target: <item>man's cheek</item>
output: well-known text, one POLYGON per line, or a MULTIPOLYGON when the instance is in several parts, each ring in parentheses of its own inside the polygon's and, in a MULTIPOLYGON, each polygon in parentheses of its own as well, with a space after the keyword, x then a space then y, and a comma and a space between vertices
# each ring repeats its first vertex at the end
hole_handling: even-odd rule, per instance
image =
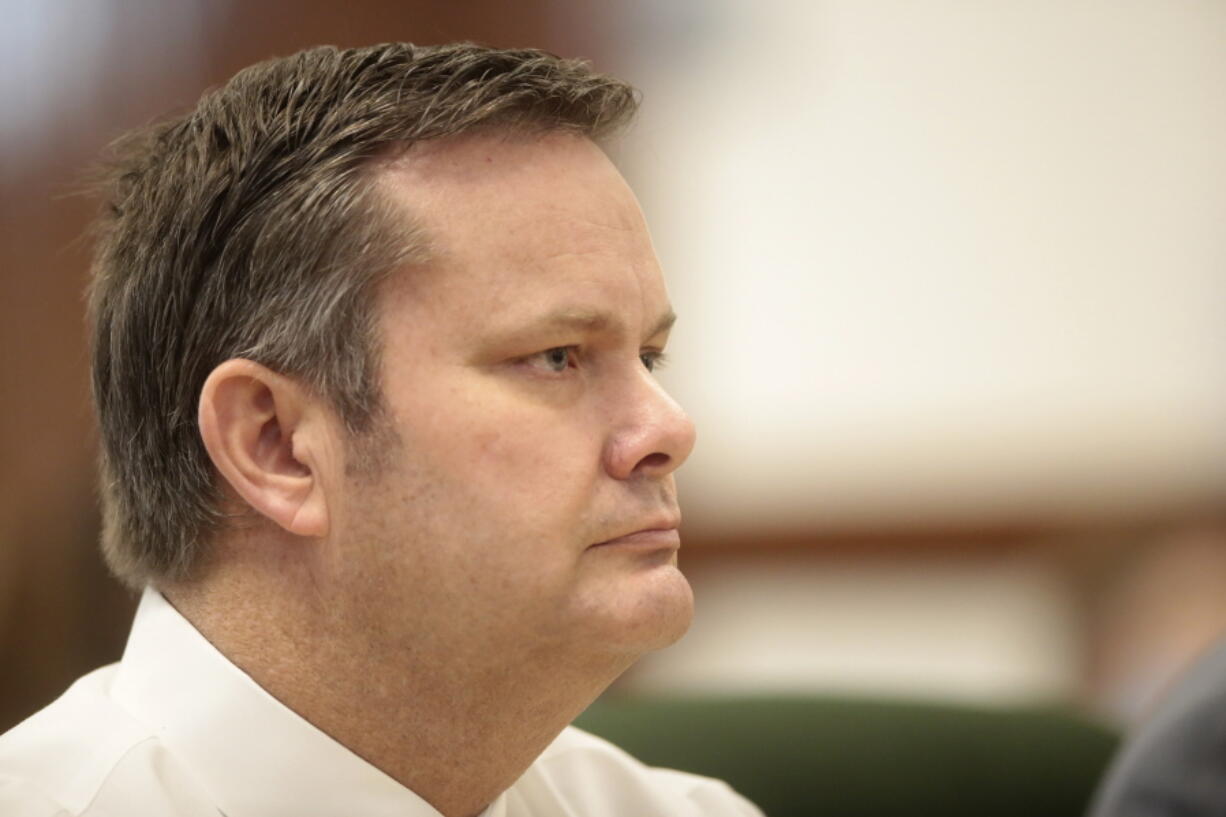
POLYGON ((508 479, 521 484, 538 484, 553 482, 568 482, 592 472, 600 457, 589 440, 560 425, 542 429, 523 423, 509 422, 496 429, 485 428, 474 432, 470 442, 462 443, 471 453, 474 468, 495 478, 505 475, 508 479))

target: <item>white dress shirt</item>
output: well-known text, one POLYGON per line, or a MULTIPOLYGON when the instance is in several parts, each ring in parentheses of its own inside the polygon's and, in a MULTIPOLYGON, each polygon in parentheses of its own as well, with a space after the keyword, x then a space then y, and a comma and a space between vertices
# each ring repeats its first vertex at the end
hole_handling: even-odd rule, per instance
MULTIPOLYGON (((0 738, 0 813, 6 817, 389 817, 440 817, 439 812, 416 794, 344 747, 276 700, 224 656, 154 590, 142 597, 122 661, 79 678, 60 698, 0 738)), ((720 781, 675 771, 647 767, 607 742, 568 726, 512 787, 489 805, 481 817, 762 817, 758 810, 720 781)))

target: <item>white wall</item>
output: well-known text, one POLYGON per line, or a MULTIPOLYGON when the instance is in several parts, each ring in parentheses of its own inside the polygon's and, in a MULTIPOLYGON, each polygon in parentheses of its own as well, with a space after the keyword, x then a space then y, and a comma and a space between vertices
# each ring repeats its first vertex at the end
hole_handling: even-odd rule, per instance
MULTIPOLYGON (((699 422, 699 445, 680 477, 689 532, 761 533, 865 527, 1142 517, 1210 506, 1226 498, 1226 2, 1203 0, 643 0, 604 11, 627 49, 616 69, 644 89, 644 109, 620 156, 649 216, 680 316, 663 380, 699 422)), ((1073 697, 1084 683, 1087 657, 1072 592, 1044 567, 1006 560, 971 564, 732 565, 694 576, 699 603, 694 629, 679 645, 646 659, 632 681, 639 690, 825 689, 994 701, 1073 697)), ((1146 690, 1115 714, 1134 715, 1146 690)))
POLYGON ((681 317, 665 381, 699 421, 699 447, 680 477, 691 520, 710 527, 881 525, 957 520, 1143 514, 1222 498, 1226 477, 1226 3, 1006 0, 747 0, 743 2, 641 3, 624 27, 624 71, 645 90, 644 116, 624 147, 624 162, 648 212, 681 317))
POLYGON ((691 630, 680 643, 643 659, 630 678, 629 688, 640 693, 828 692, 959 701, 987 704, 1073 700, 1081 693, 1081 648, 1075 610, 1059 577, 1043 567, 1013 558, 965 563, 933 563, 846 565, 748 562, 714 565, 690 575, 696 596, 696 616, 691 630))

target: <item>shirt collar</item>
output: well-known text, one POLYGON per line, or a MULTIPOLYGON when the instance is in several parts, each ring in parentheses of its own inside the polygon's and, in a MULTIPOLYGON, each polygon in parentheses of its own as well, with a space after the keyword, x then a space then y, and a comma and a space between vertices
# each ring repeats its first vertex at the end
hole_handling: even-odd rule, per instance
MULTIPOLYGON (((441 817, 440 813, 419 796, 355 754, 274 698, 212 645, 154 589, 147 589, 142 597, 113 689, 116 701, 155 732, 173 754, 191 769, 227 817, 334 817, 339 814, 359 814, 371 817, 441 817)), ((486 810, 481 817, 502 817, 505 811, 505 794, 486 810)))

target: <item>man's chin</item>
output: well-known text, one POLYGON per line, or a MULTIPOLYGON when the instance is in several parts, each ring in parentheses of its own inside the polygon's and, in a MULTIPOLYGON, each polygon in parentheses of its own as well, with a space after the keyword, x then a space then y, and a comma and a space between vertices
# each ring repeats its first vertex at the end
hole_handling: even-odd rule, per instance
POLYGON ((600 631, 597 640, 620 652, 641 654, 666 647, 678 641, 689 628, 693 615, 693 594, 688 582, 674 564, 655 568, 647 575, 640 575, 605 589, 601 601, 587 604, 587 615, 600 631))

